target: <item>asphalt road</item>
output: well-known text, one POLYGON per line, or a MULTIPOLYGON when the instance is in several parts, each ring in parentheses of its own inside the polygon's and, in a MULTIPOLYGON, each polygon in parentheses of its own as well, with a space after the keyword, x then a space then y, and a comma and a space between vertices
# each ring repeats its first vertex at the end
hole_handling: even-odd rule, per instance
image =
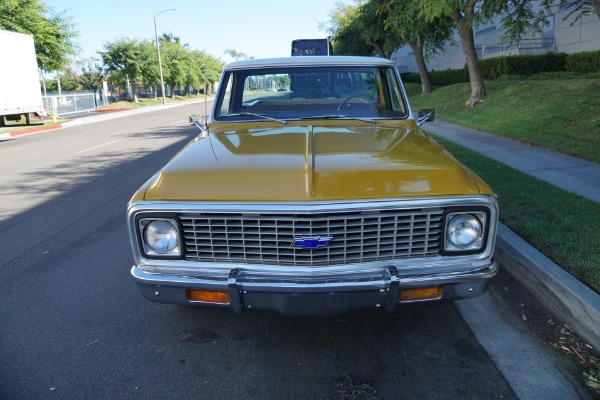
POLYGON ((453 303, 430 303, 405 306, 392 315, 379 311, 359 312, 336 318, 292 318, 269 312, 249 312, 238 316, 227 310, 189 308, 156 304, 143 299, 129 275, 132 259, 127 235, 125 214, 126 204, 133 192, 198 132, 187 124, 187 114, 202 112, 201 105, 197 104, 38 134, 0 143, 0 399, 156 399, 179 398, 333 399, 452 398, 471 399, 517 397, 453 303))

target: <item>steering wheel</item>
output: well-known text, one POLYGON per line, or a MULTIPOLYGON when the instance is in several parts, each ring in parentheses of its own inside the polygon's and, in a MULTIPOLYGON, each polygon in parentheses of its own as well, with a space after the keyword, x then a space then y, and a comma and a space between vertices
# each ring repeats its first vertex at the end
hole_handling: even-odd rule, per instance
POLYGON ((352 108, 351 104, 348 103, 348 101, 354 98, 364 98, 368 100, 369 100, 369 97, 366 95, 353 95, 346 97, 339 105, 336 111, 340 111, 344 105, 347 105, 351 110, 352 108))

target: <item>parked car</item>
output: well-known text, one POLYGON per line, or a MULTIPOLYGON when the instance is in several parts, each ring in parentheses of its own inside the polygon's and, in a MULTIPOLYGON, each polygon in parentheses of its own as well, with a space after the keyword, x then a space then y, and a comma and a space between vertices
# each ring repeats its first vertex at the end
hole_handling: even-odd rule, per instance
POLYGON ((290 315, 334 315, 361 308, 381 308, 392 312, 400 305, 413 302, 471 298, 482 294, 498 270, 493 255, 498 215, 496 196, 488 186, 418 127, 424 122, 433 119, 433 110, 425 110, 416 118, 411 110, 393 61, 377 58, 324 56, 238 61, 224 68, 212 112, 205 125, 195 119, 202 132, 133 195, 128 207, 128 223, 135 263, 130 272, 145 297, 151 301, 196 306, 222 306, 237 311, 266 308, 290 315), (249 82, 289 81, 288 92, 251 91, 249 82))

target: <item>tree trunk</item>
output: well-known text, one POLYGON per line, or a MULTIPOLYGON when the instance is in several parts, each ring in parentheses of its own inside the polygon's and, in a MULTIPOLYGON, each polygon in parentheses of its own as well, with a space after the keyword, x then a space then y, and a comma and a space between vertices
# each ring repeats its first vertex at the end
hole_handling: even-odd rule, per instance
POLYGON ((391 55, 391 53, 387 54, 383 49, 379 43, 375 42, 371 42, 371 44, 374 48, 380 57, 388 59, 390 59, 391 55))
POLYGON ((454 10, 452 17, 458 29, 469 75, 471 87, 471 96, 466 105, 472 107, 483 100, 486 94, 485 87, 478 60, 475 48, 472 23, 473 20, 475 0, 469 0, 464 9, 464 17, 460 10, 454 10))
POLYGON ((407 42, 411 49, 412 49, 419 72, 422 85, 422 92, 423 94, 432 92, 432 87, 430 78, 425 61, 423 50, 423 43, 419 37, 416 42, 407 42))
POLYGON ((131 81, 132 87, 132 94, 134 103, 139 103, 137 95, 137 82, 134 80, 131 81))
POLYGON ((173 100, 175 97, 175 82, 173 81, 171 82, 170 83, 170 96, 173 100))
POLYGON ((600 0, 595 0, 594 3, 595 11, 598 18, 600 18, 600 0))

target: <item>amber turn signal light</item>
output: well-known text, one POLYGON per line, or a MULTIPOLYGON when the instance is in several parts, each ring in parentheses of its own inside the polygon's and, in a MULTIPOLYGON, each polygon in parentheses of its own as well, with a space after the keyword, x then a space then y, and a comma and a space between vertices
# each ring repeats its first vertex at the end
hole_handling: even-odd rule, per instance
POLYGON ((429 300, 437 299, 441 298, 442 294, 442 287, 431 287, 411 289, 404 290, 400 292, 400 302, 412 301, 429 300))
POLYGON ((214 291, 198 290, 191 289, 187 291, 187 297, 189 301, 195 301, 212 303, 229 304, 229 293, 227 292, 214 291))

